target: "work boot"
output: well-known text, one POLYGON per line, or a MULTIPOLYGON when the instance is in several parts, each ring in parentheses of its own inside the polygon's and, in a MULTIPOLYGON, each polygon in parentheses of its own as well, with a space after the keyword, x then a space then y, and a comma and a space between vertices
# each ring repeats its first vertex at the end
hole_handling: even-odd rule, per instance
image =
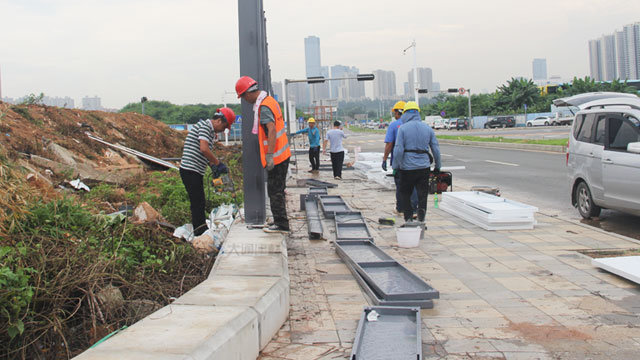
POLYGON ((289 228, 281 227, 283 226, 273 224, 267 227, 263 228, 263 231, 269 233, 276 233, 289 234, 290 230, 289 228))

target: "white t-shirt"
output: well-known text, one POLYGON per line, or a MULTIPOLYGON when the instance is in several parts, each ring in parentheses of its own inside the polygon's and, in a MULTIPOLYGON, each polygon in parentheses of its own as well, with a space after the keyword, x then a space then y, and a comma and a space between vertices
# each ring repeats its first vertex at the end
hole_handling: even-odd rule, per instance
POLYGON ((342 152, 345 150, 342 145, 342 139, 347 137, 342 130, 334 128, 326 132, 325 136, 325 140, 329 140, 330 144, 330 152, 333 153, 342 152))

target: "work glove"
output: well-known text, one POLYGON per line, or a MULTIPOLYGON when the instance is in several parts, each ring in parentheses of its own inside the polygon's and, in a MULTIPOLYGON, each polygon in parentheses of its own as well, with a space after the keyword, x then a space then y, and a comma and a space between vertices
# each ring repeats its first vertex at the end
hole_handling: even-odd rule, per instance
POLYGON ((383 171, 385 171, 386 173, 387 169, 387 162, 385 159, 382 163, 381 168, 382 166, 383 171))
POLYGON ((440 168, 434 168, 433 172, 434 174, 434 175, 438 176, 440 173, 440 168))
POLYGON ((266 168, 269 172, 270 171, 274 168, 275 165, 274 164, 273 154, 266 154, 266 161, 267 165, 266 168))
POLYGON ((393 169, 392 175, 395 177, 397 174, 398 176, 398 170, 397 169, 393 169))
POLYGON ((218 166, 214 164, 211 164, 209 165, 212 173, 213 178, 217 178, 218 176, 217 174, 218 170, 218 166))
POLYGON ((224 174, 226 174, 229 172, 228 168, 221 160, 217 166, 217 172, 215 175, 216 178, 224 174))

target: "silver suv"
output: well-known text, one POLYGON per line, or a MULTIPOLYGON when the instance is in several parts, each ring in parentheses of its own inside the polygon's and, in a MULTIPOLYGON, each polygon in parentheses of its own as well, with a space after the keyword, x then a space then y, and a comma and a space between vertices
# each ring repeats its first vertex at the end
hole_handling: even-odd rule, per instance
POLYGON ((579 107, 574 120, 567 150, 567 163, 571 185, 571 197, 573 206, 577 207, 582 217, 587 219, 598 216, 602 208, 608 208, 640 216, 640 98, 634 94, 612 93, 587 93, 568 98, 554 100, 555 106, 575 106, 579 107))

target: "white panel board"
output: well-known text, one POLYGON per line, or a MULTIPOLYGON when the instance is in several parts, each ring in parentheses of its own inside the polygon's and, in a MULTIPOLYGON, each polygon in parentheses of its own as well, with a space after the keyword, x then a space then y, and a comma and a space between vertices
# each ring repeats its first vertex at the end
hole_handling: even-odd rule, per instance
POLYGON ((626 256, 624 257, 616 257, 592 259, 592 265, 603 269, 622 277, 634 282, 640 285, 640 256, 626 256))

